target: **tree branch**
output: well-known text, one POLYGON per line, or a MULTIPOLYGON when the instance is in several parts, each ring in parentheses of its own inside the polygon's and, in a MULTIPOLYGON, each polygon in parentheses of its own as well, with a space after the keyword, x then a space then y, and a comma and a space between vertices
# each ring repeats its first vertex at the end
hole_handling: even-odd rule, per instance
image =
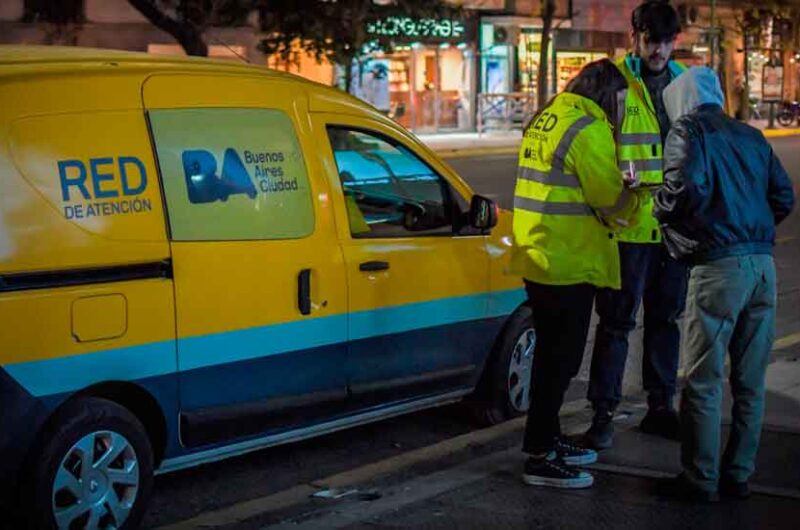
POLYGON ((167 15, 156 4, 155 0, 128 0, 129 4, 136 9, 155 26, 173 36, 184 49, 188 55, 199 56, 208 56, 208 47, 203 38, 202 33, 194 24, 188 21, 180 21, 167 15))

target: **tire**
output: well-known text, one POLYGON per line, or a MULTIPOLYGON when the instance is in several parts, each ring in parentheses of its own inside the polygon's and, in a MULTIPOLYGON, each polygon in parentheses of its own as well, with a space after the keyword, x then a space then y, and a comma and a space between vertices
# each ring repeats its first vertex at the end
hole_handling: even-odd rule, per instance
POLYGON ((142 424, 130 411, 114 402, 98 398, 82 398, 66 405, 48 425, 28 458, 22 488, 22 518, 30 529, 42 530, 79 528, 84 529, 116 528, 130 530, 138 527, 152 488, 153 476, 153 454, 150 441, 142 424), (91 466, 85 466, 83 455, 91 451, 91 466))
POLYGON ((533 326, 532 312, 529 306, 523 305, 511 315, 494 347, 471 404, 477 419, 482 425, 494 425, 527 413, 530 393, 530 379, 536 335, 533 326))
POLYGON ((781 126, 788 127, 792 125, 794 121, 794 114, 788 110, 784 110, 779 112, 777 116, 777 121, 781 126))

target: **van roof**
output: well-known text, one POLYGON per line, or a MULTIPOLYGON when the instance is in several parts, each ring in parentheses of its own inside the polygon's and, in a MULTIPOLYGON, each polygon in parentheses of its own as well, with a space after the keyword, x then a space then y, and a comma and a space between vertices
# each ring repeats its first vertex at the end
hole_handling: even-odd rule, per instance
POLYGON ((63 73, 72 74, 83 69, 75 66, 84 67, 88 71, 107 68, 153 71, 193 71, 199 73, 236 73, 246 75, 256 75, 278 80, 301 84, 309 89, 313 107, 319 106, 322 111, 328 110, 327 104, 341 105, 341 110, 349 108, 368 113, 374 118, 396 127, 394 122, 360 99, 343 91, 285 72, 270 69, 265 66, 227 60, 202 57, 155 55, 147 53, 68 46, 16 45, 0 45, 0 80, 5 76, 63 73))
POLYGON ((226 60, 201 57, 158 55, 136 52, 67 46, 15 45, 0 45, 0 67, 10 65, 40 67, 47 64, 57 65, 66 63, 101 64, 116 63, 116 65, 147 65, 166 68, 184 67, 203 69, 222 69, 249 70, 253 73, 258 73, 283 77, 287 76, 299 81, 312 82, 303 78, 290 74, 269 69, 265 67, 226 60))
POLYGON ((325 94, 326 99, 335 101, 373 113, 375 109, 356 97, 341 91, 296 75, 271 69, 261 65, 256 65, 235 61, 202 57, 158 55, 136 52, 68 46, 16 45, 0 45, 0 77, 11 75, 62 72, 66 69, 71 72, 75 72, 75 66, 84 66, 88 69, 108 67, 142 70, 162 71, 177 70, 213 73, 234 73, 265 76, 278 80, 300 83, 308 87, 312 87, 317 94, 325 94))

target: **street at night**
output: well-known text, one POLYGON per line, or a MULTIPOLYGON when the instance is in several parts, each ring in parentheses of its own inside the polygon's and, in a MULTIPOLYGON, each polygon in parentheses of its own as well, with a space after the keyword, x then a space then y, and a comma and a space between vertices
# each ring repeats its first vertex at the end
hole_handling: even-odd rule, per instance
MULTIPOLYGON (((779 276, 778 337, 786 346, 775 350, 769 374, 766 429, 756 484, 762 487, 753 498, 740 506, 725 503, 708 508, 664 501, 653 495, 655 479, 678 471, 678 443, 655 441, 637 432, 642 413, 640 331, 631 338, 632 351, 625 375, 625 393, 629 397, 617 420, 624 433, 620 447, 602 455, 596 468, 600 483, 590 492, 564 493, 531 490, 520 483, 517 475, 523 459, 519 447, 523 424, 519 419, 488 430, 480 429, 464 406, 455 405, 418 413, 292 445, 270 449, 217 464, 158 478, 152 505, 144 525, 160 529, 219 528, 234 530, 273 528, 387 528, 662 528, 716 526, 739 528, 793 528, 800 513, 800 482, 795 471, 800 464, 800 454, 796 449, 800 436, 800 316, 796 310, 800 301, 800 217, 794 215, 780 227, 775 257, 779 276), (339 499, 312 497, 315 493, 330 491, 339 499)), ((516 155, 485 155, 476 157, 450 158, 446 161, 476 190, 506 207, 512 204, 516 167, 516 155)), ((566 424, 573 434, 583 432, 592 416, 585 398, 591 343, 580 375, 569 390, 566 424)), ((800 138, 776 138, 771 142, 796 184, 800 183, 800 138)))
POLYGON ((795 529, 800 521, 800 11, 800 0, 1 0, 0 5, 0 530, 155 530, 648 529, 795 529))

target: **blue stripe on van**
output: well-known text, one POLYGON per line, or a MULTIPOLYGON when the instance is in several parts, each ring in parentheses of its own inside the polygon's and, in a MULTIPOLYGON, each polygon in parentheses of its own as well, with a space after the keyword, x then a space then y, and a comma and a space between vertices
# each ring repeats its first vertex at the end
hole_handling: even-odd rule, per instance
POLYGON ((492 292, 487 294, 489 301, 488 313, 487 317, 492 318, 510 315, 528 298, 524 288, 519 288, 510 290, 492 292))
POLYGON ((205 367, 253 359, 344 342, 347 340, 347 314, 341 314, 329 317, 301 320, 280 324, 257 327, 202 336, 179 339, 180 358, 179 362, 180 370, 185 371, 205 367))
MULTIPOLYGON (((227 363, 236 362, 340 343, 347 340, 347 314, 311 319, 202 336, 179 339, 180 370, 184 371, 227 363)), ((350 340, 356 340, 498 316, 511 313, 524 299, 524 289, 462 296, 351 313, 350 319, 350 340)))
POLYGON ((355 312, 351 314, 350 323, 350 340, 356 340, 445 325, 465 321, 485 318, 487 314, 488 294, 481 294, 456 297, 355 312))
POLYGON ((352 313, 351 317, 350 340, 356 340, 432 327, 436 327, 466 321, 507 315, 514 311, 525 299, 525 289, 517 289, 508 291, 494 292, 435 300, 352 313))
MULTIPOLYGON (((347 338, 347 314, 180 339, 180 369, 173 340, 58 358, 4 365, 7 372, 32 394, 37 397, 77 390, 103 380, 133 380, 240 361, 344 342, 347 338)), ((350 337, 355 340, 511 314, 526 297, 523 289, 512 290, 458 297, 352 313, 350 337)))
POLYGON ((114 380, 129 381, 173 373, 177 370, 177 358, 174 340, 166 341, 58 358, 4 365, 3 368, 29 392, 38 397, 77 390, 105 380, 114 380))

